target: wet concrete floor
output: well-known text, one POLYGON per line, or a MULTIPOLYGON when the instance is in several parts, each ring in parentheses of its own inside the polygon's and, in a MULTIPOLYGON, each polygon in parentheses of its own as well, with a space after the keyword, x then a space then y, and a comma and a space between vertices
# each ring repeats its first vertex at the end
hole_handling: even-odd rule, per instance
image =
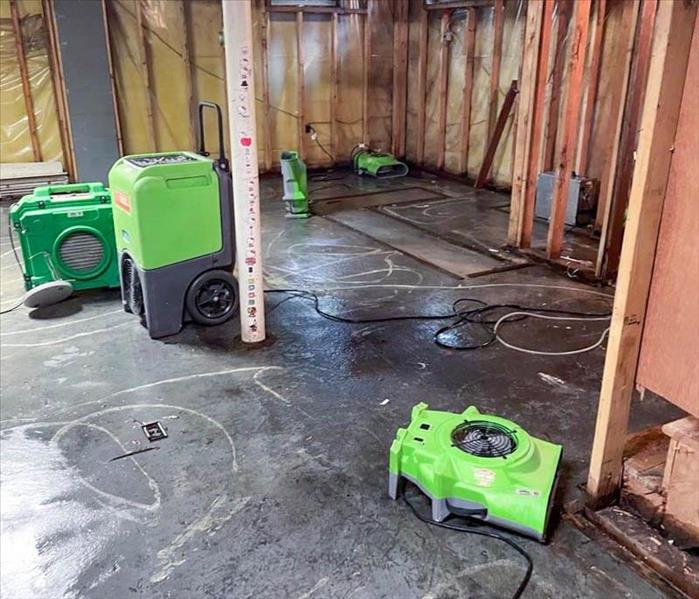
MULTIPOLYGON (((514 420, 531 433, 564 444, 560 502, 577 496, 589 458, 604 348, 575 357, 555 358, 517 353, 496 343, 480 351, 459 352, 440 349, 431 340, 438 323, 409 321, 359 325, 334 323, 320 318, 305 300, 268 295, 268 344, 255 350, 240 345, 236 322, 208 329, 189 326, 178 336, 153 342, 135 318, 121 311, 117 292, 84 293, 52 308, 29 312, 23 307, 1 317, 1 594, 16 599, 72 597, 393 598, 509 597, 525 569, 520 557, 503 543, 429 527, 415 518, 404 504, 387 498, 387 455, 396 429, 408 422, 411 407, 422 400, 439 409, 461 411, 469 404, 514 420), (158 420, 168 428, 168 438, 150 445, 138 423, 158 420), (110 463, 114 456, 152 446, 159 449, 110 463)), ((536 266, 464 280, 318 215, 306 221, 284 219, 277 180, 263 180, 265 277, 268 287, 321 290, 324 310, 357 318, 446 311, 457 298, 596 311, 610 307, 610 290, 587 287, 536 266)), ((524 597, 616 597, 657 598, 665 595, 565 521, 557 523, 549 545, 519 539, 534 560, 534 574, 524 597)), ((606 323, 541 324, 529 321, 506 329, 510 342, 557 351, 588 345, 598 338, 606 323)), ((3 208, 0 243, 3 311, 22 299, 21 278, 11 252, 3 208)), ((634 406, 632 425, 637 429, 667 418, 665 404, 648 399, 634 406)), ((374 185, 351 177, 342 183, 360 192, 374 185)), ((456 197, 450 182, 429 184, 456 197)))

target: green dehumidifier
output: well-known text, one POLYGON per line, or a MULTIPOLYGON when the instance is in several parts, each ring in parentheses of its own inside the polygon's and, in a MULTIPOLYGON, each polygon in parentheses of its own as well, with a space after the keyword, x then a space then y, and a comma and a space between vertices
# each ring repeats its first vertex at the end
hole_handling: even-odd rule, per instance
POLYGON ((34 308, 52 304, 67 298, 74 291, 100 288, 119 287, 119 279, 113 227, 111 197, 101 182, 37 187, 31 195, 25 196, 10 208, 10 234, 17 233, 20 244, 24 267, 23 274, 26 293, 24 303, 27 307, 34 308))
POLYGON ((442 522, 451 514, 475 518, 545 542, 562 450, 561 446, 533 437, 513 422, 497 416, 481 414, 473 405, 460 414, 430 410, 427 404, 421 403, 413 407, 410 426, 398 430, 390 449, 389 466, 389 496, 396 500, 405 480, 412 482, 431 499, 432 520, 442 522))
POLYGON ((153 339, 178 333, 185 322, 190 321, 209 326, 225 322, 238 312, 238 284, 232 273, 235 261, 234 216, 232 184, 229 162, 225 156, 222 113, 219 105, 203 101, 198 106, 199 153, 185 151, 125 156, 115 163, 108 176, 114 204, 114 227, 119 255, 122 301, 125 310, 139 316, 153 339), (205 146, 203 119, 205 108, 215 109, 218 121, 219 159, 211 160, 205 146))

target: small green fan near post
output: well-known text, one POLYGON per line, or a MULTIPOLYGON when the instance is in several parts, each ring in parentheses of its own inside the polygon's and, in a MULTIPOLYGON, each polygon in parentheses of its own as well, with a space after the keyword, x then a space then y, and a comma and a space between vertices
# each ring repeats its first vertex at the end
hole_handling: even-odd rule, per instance
POLYGON ((433 520, 441 522, 451 514, 472 517, 544 541, 562 452, 561 446, 533 437, 513 422, 496 416, 482 414, 473 405, 460 414, 431 410, 426 403, 420 403, 413 408, 409 427, 398 429, 390 450, 389 467, 389 495, 395 500, 400 494, 405 480, 409 480, 431 499, 433 520))

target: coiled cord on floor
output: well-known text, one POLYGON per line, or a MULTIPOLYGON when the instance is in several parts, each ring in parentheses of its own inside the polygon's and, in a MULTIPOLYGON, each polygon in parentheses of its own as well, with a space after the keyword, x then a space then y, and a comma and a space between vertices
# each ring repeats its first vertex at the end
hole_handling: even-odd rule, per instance
POLYGON ((526 588, 533 573, 533 562, 529 553, 514 541, 503 535, 474 526, 461 526, 448 522, 438 522, 421 514, 417 508, 410 502, 404 494, 402 497, 404 501, 418 518, 427 524, 456 531, 492 538, 505 543, 517 551, 526 560, 527 566, 525 573, 521 581, 511 599, 519 599, 526 588))
POLYGON ((553 320, 590 321, 608 321, 612 317, 610 312, 603 313, 575 311, 550 308, 528 307, 515 304, 489 304, 479 299, 464 297, 453 302, 451 311, 443 314, 398 315, 373 318, 351 318, 327 312, 321 308, 318 294, 309 290, 295 289, 270 289, 265 292, 289 294, 289 297, 279 302, 272 309, 291 299, 298 298, 312 302, 317 315, 334 322, 350 324, 367 324, 414 320, 452 320, 454 321, 439 328, 433 335, 433 340, 438 346, 446 349, 464 351, 482 349, 497 341, 510 349, 536 355, 564 356, 578 354, 593 350, 601 345, 605 339, 609 329, 605 330, 597 342, 587 347, 563 352, 550 352, 518 347, 502 339, 498 333, 503 323, 520 321, 530 317, 553 320), (459 331, 467 327, 474 327, 481 331, 482 339, 472 344, 464 345, 447 342, 445 335, 459 331), (511 311, 503 316, 495 316, 494 312, 505 309, 511 311), (468 309, 461 308, 463 303, 476 304, 468 309))

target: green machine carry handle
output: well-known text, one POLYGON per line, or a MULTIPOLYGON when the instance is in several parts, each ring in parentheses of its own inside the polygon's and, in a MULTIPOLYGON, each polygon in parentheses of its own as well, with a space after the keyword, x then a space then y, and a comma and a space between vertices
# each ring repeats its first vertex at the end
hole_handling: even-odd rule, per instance
POLYGON ((46 186, 37 188, 33 191, 35 196, 50 197, 54 197, 64 195, 96 193, 94 194, 102 194, 107 193, 103 183, 97 182, 93 182, 91 183, 78 183, 53 186, 46 186))

